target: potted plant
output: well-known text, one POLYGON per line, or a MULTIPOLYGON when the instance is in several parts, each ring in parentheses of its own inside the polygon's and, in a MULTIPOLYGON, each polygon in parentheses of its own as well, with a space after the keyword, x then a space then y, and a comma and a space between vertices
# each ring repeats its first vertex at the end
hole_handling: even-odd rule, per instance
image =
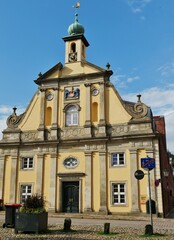
POLYGON ((48 212, 46 212, 45 206, 45 202, 44 197, 37 194, 31 196, 29 196, 26 198, 23 204, 19 210, 20 211, 16 213, 15 218, 15 233, 18 233, 18 231, 29 232, 34 232, 38 233, 41 231, 45 231, 47 230, 48 220, 48 212))

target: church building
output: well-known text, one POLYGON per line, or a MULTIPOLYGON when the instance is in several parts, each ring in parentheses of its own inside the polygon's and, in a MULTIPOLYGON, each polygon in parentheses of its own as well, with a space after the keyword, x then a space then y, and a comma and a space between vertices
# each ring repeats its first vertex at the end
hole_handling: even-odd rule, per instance
MULTIPOLYGON (((160 215, 164 213, 164 197, 162 185, 159 181, 159 185, 155 186, 156 180, 162 180, 161 161, 169 161, 160 157, 160 141, 159 134, 156 130, 155 124, 151 109, 141 101, 141 95, 138 95, 135 103, 123 100, 110 80, 112 73, 109 63, 103 68, 87 61, 87 50, 89 44, 84 34, 84 27, 78 22, 78 14, 76 14, 74 23, 68 27, 68 36, 63 38, 65 45, 65 63, 59 62, 45 73, 40 73, 34 82, 38 87, 25 112, 21 115, 17 115, 17 108, 13 107, 13 111, 7 120, 7 127, 3 132, 3 136, 0 142, 0 197, 5 203, 22 203, 26 197, 36 193, 45 196, 48 211, 75 213, 98 213, 105 214, 128 213, 146 213, 148 200, 149 199, 147 169, 142 168, 141 159, 147 158, 154 159, 155 163, 150 172, 150 179, 151 195, 154 211, 160 215), (145 174, 143 179, 137 180, 134 175, 137 170, 142 170, 145 174)), ((173 188, 170 193, 173 198, 173 188)))

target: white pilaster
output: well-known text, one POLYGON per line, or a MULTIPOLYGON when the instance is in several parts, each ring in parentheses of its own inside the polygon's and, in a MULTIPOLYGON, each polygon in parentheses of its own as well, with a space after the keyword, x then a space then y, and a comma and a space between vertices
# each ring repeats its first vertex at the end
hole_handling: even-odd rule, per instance
POLYGON ((11 156, 11 173, 9 177, 10 179, 10 197, 9 199, 10 203, 15 203, 16 201, 16 192, 17 176, 17 156, 11 156))
POLYGON ((38 131, 38 137, 40 140, 44 140, 44 136, 45 120, 45 89, 40 88, 42 89, 40 89, 41 94, 40 109, 40 123, 38 131))
POLYGON ((84 211, 87 212, 91 212, 92 210, 92 178, 91 171, 92 173, 91 165, 91 161, 92 161, 91 157, 91 153, 85 153, 85 170, 86 174, 85 179, 85 200, 84 211))
POLYGON ((55 154, 51 154, 50 165, 50 184, 49 199, 50 206, 49 207, 50 210, 55 210, 56 193, 56 168, 57 164, 56 163, 57 159, 57 155, 55 154))
POLYGON ((85 126, 91 126, 91 97, 90 90, 91 90, 90 88, 91 84, 85 84, 86 90, 86 115, 85 126))
POLYGON ((138 185, 138 181, 135 177, 134 175, 135 171, 139 170, 136 168, 138 167, 137 160, 137 151, 135 150, 131 150, 130 153, 130 170, 131 186, 131 212, 137 212, 141 211, 139 209, 139 194, 138 185))
POLYGON ((53 105, 53 116, 51 130, 51 139, 55 140, 56 138, 57 140, 57 136, 58 122, 58 88, 54 88, 54 92, 53 105))
POLYGON ((4 156, 0 156, 0 198, 3 198, 3 190, 4 184, 3 186, 4 175, 4 171, 5 161, 5 157, 4 156))
POLYGON ((100 112, 99 110, 100 114, 99 125, 105 125, 105 99, 104 88, 104 84, 102 81, 100 84, 100 112))
POLYGON ((37 155, 37 163, 36 178, 36 192, 37 194, 41 194, 42 196, 43 192, 43 156, 44 158, 43 154, 39 154, 41 155, 37 155))
POLYGON ((107 200, 106 202, 107 197, 107 193, 106 176, 106 154, 105 152, 101 152, 99 153, 100 161, 100 207, 99 212, 102 213, 106 214, 108 212, 107 209, 107 200))

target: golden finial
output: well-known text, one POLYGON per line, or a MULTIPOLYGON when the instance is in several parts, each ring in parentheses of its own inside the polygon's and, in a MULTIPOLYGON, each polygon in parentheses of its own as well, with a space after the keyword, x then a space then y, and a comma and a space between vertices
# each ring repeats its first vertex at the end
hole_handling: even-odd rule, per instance
POLYGON ((77 1, 75 6, 72 7, 76 9, 76 14, 78 12, 78 8, 80 8, 80 2, 77 1))

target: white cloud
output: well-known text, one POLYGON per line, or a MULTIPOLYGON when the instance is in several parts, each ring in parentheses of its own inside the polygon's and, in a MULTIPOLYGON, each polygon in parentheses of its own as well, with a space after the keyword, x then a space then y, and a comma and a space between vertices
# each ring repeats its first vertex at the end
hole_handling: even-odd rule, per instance
POLYGON ((2 137, 2 131, 7 127, 6 122, 7 118, 13 111, 13 110, 11 106, 1 105, 0 106, 0 140, 2 137))
POLYGON ((127 83, 132 83, 132 82, 140 79, 140 77, 138 76, 134 76, 136 77, 128 77, 127 79, 127 83))
MULTIPOLYGON (((153 0, 128 0, 128 4, 130 7, 132 12, 136 14, 138 13, 142 13, 142 12, 146 6, 148 4, 153 0)), ((142 19, 143 20, 145 20, 144 16, 142 19)))
POLYGON ((126 76, 127 75, 120 75, 122 74, 118 75, 111 76, 111 79, 110 79, 112 83, 118 87, 123 88, 127 85, 125 85, 125 80, 124 80, 126 76))
POLYGON ((129 85, 128 84, 141 79, 140 78, 139 76, 127 76, 123 74, 117 74, 119 75, 115 75, 111 77, 111 82, 118 88, 125 88, 129 85))
MULTIPOLYGON (((154 116, 155 115, 164 115, 165 117, 166 128, 167 140, 167 145, 169 150, 173 152, 174 152, 174 123, 173 125, 174 117, 174 84, 171 84, 167 87, 162 89, 157 87, 152 88, 143 90, 141 93, 142 97, 141 98, 142 102, 151 107, 154 116)), ((137 101, 137 96, 136 98, 137 93, 131 93, 122 96, 123 99, 135 102, 137 101)))
POLYGON ((142 20, 146 20, 145 16, 141 16, 140 20, 141 19, 142 20))
POLYGON ((162 77, 166 78, 173 77, 174 75, 174 60, 171 60, 171 61, 158 68, 157 71, 159 71, 162 77))
MULTIPOLYGON (((146 89, 141 92, 142 98, 141 98, 143 102, 155 109, 160 108, 160 109, 165 106, 167 106, 167 110, 170 104, 172 106, 174 102, 174 86, 170 85, 169 86, 169 87, 161 89, 162 88, 155 87, 147 89, 146 89)), ((128 99, 135 102, 137 98, 136 99, 136 95, 139 93, 129 93, 124 96, 123 95, 123 99, 125 96, 125 99, 130 98, 128 99)))
POLYGON ((2 137, 2 132, 6 127, 6 121, 7 117, 6 116, 2 116, 0 119, 0 140, 2 137))
POLYGON ((0 105, 0 114, 4 115, 5 114, 10 114, 12 111, 12 107, 6 106, 4 105, 0 105))

